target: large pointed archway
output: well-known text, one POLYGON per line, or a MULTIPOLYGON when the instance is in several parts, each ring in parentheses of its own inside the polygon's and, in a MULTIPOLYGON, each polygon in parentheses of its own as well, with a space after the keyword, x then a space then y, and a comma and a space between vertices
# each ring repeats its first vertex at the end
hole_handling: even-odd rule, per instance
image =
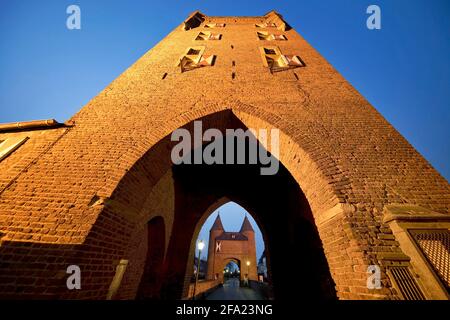
MULTIPOLYGON (((187 296, 190 278, 187 266, 192 266, 195 239, 205 218, 219 206, 228 201, 235 201, 252 214, 265 235, 264 240, 268 248, 267 260, 271 266, 269 271, 276 299, 298 298, 313 299, 328 299, 336 297, 335 283, 332 277, 334 266, 325 258, 326 246, 333 245, 331 238, 324 242, 320 239, 317 221, 327 209, 331 209, 338 201, 331 187, 325 183, 326 178, 306 153, 284 133, 281 126, 280 131, 280 144, 286 146, 281 149, 290 151, 280 153, 278 174, 265 176, 260 175, 260 164, 250 165, 173 165, 170 154, 175 143, 170 141, 170 134, 162 139, 145 153, 125 174, 111 196, 101 202, 104 207, 84 244, 85 248, 98 242, 103 232, 103 216, 117 217, 124 234, 129 237, 114 243, 117 258, 111 261, 112 266, 120 259, 128 259, 135 265, 144 264, 145 254, 131 244, 138 242, 146 223, 154 216, 164 216, 166 239, 165 258, 161 273, 162 281, 159 299, 178 299, 187 296), (291 295, 292 287, 303 288, 291 295)), ((248 129, 252 124, 257 128, 275 128, 268 123, 241 112, 235 113, 230 110, 208 114, 200 119, 204 129, 215 128, 225 133, 225 129, 248 129)), ((123 298, 135 298, 145 268, 139 271, 134 271, 132 276, 125 275, 121 288, 128 288, 123 298)), ((193 133, 193 121, 182 127, 193 133)), ((339 224, 339 218, 332 221, 339 224)))
MULTIPOLYGON (((334 283, 331 276, 309 203, 299 185, 282 163, 277 174, 265 176, 261 175, 261 164, 199 165, 182 164, 178 165, 170 165, 160 181, 166 182, 153 188, 152 194, 170 194, 173 198, 165 200, 173 203, 173 224, 169 241, 164 266, 161 294, 163 299, 177 299, 187 295, 190 276, 188 271, 193 262, 194 241, 201 225, 211 208, 222 203, 224 198, 237 202, 251 212, 263 230, 268 249, 267 258, 271 267, 269 271, 275 296, 283 299, 291 297, 292 288, 301 288, 296 297, 323 299, 335 298, 334 283)), ((203 118, 203 126, 210 127, 209 121, 216 121, 215 126, 222 130, 232 128, 248 128, 229 111, 210 116, 210 120, 203 118)), ((147 200, 148 205, 152 205, 152 201, 147 200)), ((160 147, 166 151, 171 149, 160 147)), ((150 158, 157 158, 149 154, 150 158)))

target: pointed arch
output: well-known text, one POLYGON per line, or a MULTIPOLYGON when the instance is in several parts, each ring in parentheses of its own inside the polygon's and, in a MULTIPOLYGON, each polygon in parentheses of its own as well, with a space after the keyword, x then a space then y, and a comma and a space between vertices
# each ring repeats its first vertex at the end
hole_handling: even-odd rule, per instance
MULTIPOLYGON (((279 117, 251 106, 234 102, 231 107, 221 108, 214 106, 177 116, 160 128, 156 128, 152 137, 143 137, 132 145, 127 153, 128 157, 124 157, 107 180, 97 196, 101 199, 98 217, 85 242, 86 246, 100 239, 104 229, 104 217, 111 217, 117 221, 122 221, 121 227, 126 226, 126 233, 130 237, 136 229, 140 228, 158 204, 163 203, 161 210, 165 211, 164 217, 168 226, 172 226, 166 235, 172 237, 168 244, 168 251, 177 250, 170 246, 173 236, 183 231, 176 228, 172 221, 177 219, 178 203, 183 196, 179 193, 183 187, 173 182, 177 180, 173 175, 170 151, 174 143, 170 141, 170 133, 181 126, 193 133, 193 120, 202 120, 204 129, 215 128, 223 132, 230 128, 257 128, 269 130, 280 129, 280 143, 284 146, 279 157, 285 173, 299 189, 306 202, 311 214, 308 218, 313 225, 315 220, 320 231, 320 223, 340 214, 344 220, 343 211, 335 208, 340 202, 341 195, 334 186, 336 174, 339 170, 332 160, 327 158, 318 147, 313 146, 306 136, 298 133, 293 134, 292 125, 279 117), (130 190, 137 191, 130 195, 130 190), (333 174, 326 173, 331 170, 333 174), (153 201, 148 200, 153 196, 153 201)), ((165 262, 167 288, 176 287, 180 281, 179 274, 170 274, 170 263, 184 263, 175 256, 174 261, 165 262)), ((226 195, 212 196, 203 199, 216 206, 221 204, 216 200, 225 201, 226 195)), ((197 225, 196 215, 182 218, 184 226, 197 225)), ((169 289, 166 298, 183 296, 181 291, 169 289)), ((123 243, 114 243, 120 250, 125 250, 128 240, 123 243)), ((239 204, 246 199, 236 199, 239 204)), ((324 241, 325 252, 328 244, 324 241)), ((202 208, 202 212, 208 208, 202 208)), ((191 231, 185 231, 192 235, 191 231)))

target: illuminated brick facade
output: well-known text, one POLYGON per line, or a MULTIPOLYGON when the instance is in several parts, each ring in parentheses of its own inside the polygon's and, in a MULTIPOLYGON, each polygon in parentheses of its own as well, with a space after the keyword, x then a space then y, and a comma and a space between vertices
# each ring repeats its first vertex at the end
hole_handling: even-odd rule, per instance
POLYGON ((262 231, 266 245, 269 277, 276 299, 388 299, 409 298, 396 275, 408 269, 425 298, 446 299, 449 293, 439 275, 446 270, 435 270, 432 263, 439 252, 427 260, 408 232, 412 229, 439 229, 440 240, 445 238, 449 228, 450 188, 448 183, 330 64, 275 12, 259 17, 211 17, 197 11, 95 97, 63 126, 29 128, 9 126, 0 128, 0 140, 29 138, 0 161, 0 297, 67 299, 116 299, 153 298, 174 299, 186 296, 192 269, 195 240, 205 218, 226 201, 235 201, 252 214, 262 231), (274 176, 263 177, 251 166, 174 166, 169 155, 174 143, 170 141, 170 134, 180 126, 192 131, 194 120, 202 120, 203 128, 247 128, 280 129, 280 172, 274 176), (81 290, 68 290, 66 284, 68 265, 78 265, 81 270, 81 290), (380 267, 381 289, 367 287, 368 269, 371 264, 380 267))

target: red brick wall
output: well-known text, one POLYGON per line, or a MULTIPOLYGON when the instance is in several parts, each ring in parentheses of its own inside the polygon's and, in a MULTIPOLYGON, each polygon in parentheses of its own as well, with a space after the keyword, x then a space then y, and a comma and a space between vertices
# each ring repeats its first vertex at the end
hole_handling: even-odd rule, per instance
MULTIPOLYGON (((209 290, 213 289, 219 285, 220 283, 219 281, 211 280, 207 280, 205 281, 199 281, 195 289, 195 297, 196 297, 209 290)), ((194 283, 191 283, 189 287, 189 291, 187 296, 184 298, 190 299, 193 297, 194 293, 194 283)))

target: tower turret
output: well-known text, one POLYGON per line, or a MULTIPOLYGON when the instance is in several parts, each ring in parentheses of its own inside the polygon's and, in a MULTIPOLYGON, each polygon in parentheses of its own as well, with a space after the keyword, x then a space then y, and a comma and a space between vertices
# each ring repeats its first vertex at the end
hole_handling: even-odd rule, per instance
POLYGON ((220 217, 220 213, 219 213, 216 218, 210 230, 208 250, 207 277, 208 280, 213 280, 216 278, 216 274, 219 273, 219 270, 214 270, 214 252, 217 250, 216 245, 216 238, 221 235, 224 231, 223 225, 220 217))
POLYGON ((247 217, 246 215, 245 217, 241 227, 240 232, 239 230, 240 233, 249 232, 249 231, 254 233, 254 230, 250 222, 247 217))
POLYGON ((257 280, 257 261, 256 257, 255 236, 255 232, 247 216, 245 216, 241 228, 239 232, 248 238, 247 246, 248 244, 247 251, 248 255, 246 261, 242 261, 241 272, 244 272, 244 274, 248 274, 249 280, 257 280), (249 265, 246 264, 249 263, 249 265))

